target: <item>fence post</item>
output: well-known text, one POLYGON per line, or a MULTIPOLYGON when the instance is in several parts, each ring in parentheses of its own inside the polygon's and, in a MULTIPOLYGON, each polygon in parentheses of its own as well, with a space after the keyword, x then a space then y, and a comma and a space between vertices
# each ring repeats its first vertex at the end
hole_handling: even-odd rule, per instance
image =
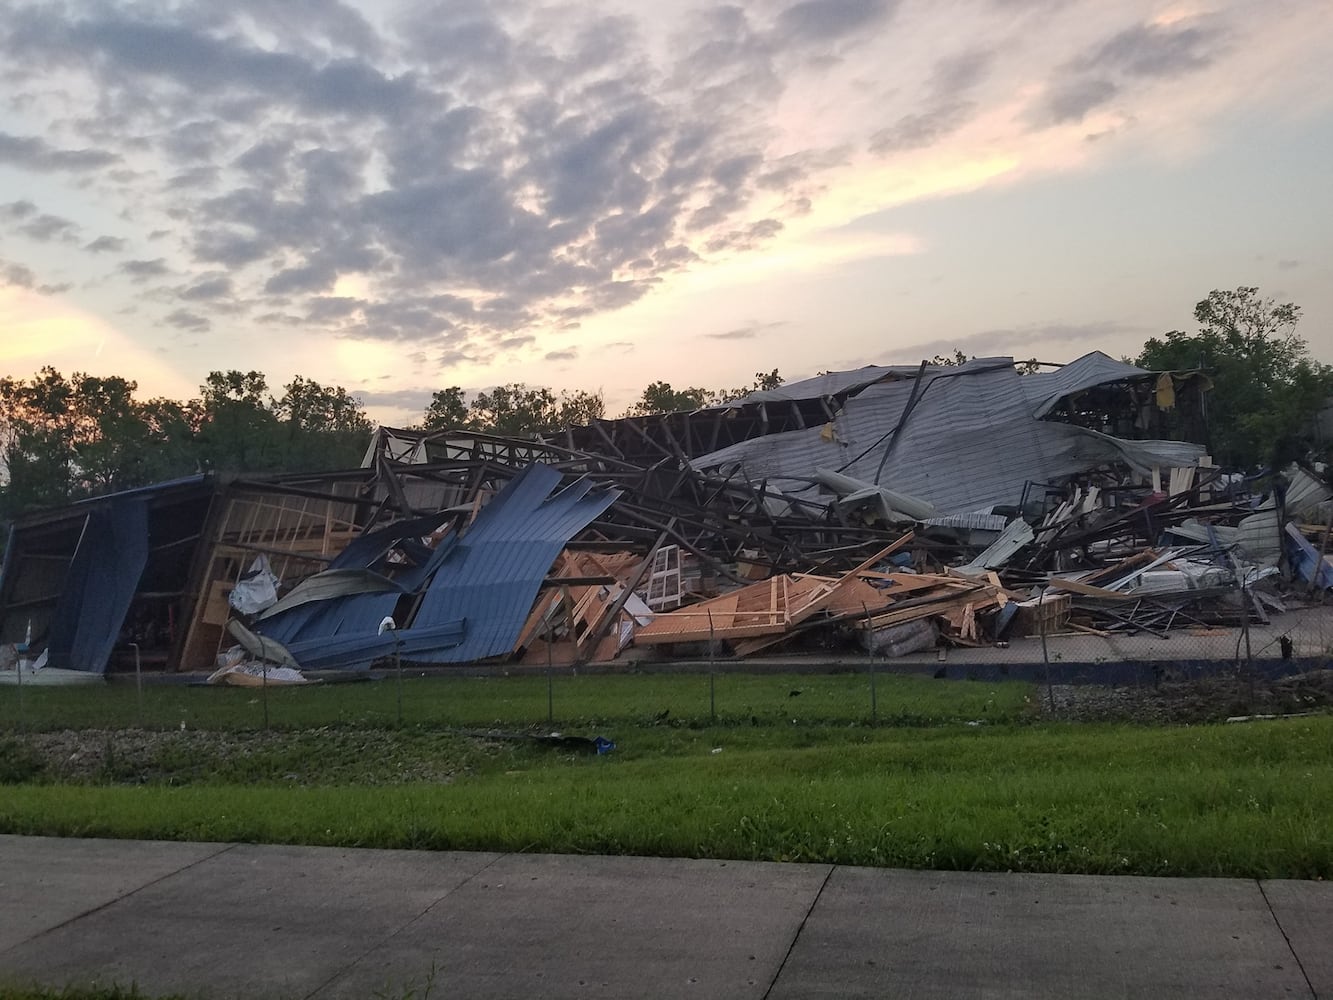
POLYGON ((397 629, 395 627, 393 636, 394 642, 394 657, 397 679, 397 727, 402 728, 404 723, 403 700, 403 676, 400 643, 397 629))
POLYGON ((23 684, 23 670, 26 657, 26 651, 24 656, 19 657, 16 662, 17 705, 19 730, 21 734, 26 734, 26 723, 24 711, 23 684))
POLYGON ((553 724, 553 634, 549 618, 546 624, 547 656, 546 677, 547 681, 548 713, 547 718, 548 726, 553 724))
POLYGON ((876 678, 872 619, 866 603, 862 602, 864 612, 866 616, 866 643, 868 659, 868 666, 871 706, 871 719, 872 725, 877 724, 877 701, 876 678))
POLYGON ((710 608, 708 612, 709 630, 709 658, 710 718, 712 723, 716 724, 715 681, 715 655, 714 622, 710 608))
POLYGON ((140 646, 137 642, 128 644, 134 647, 135 657, 135 673, 137 697, 137 702, 138 724, 140 729, 144 729, 143 695, 140 646))
POLYGON ((1255 678, 1250 633, 1250 626, 1251 596, 1246 587, 1245 578, 1242 572, 1237 569, 1241 595, 1242 623, 1246 660, 1246 675, 1250 710, 1253 710, 1255 695, 1255 678))
POLYGON ((1054 716, 1055 704, 1051 674, 1046 631, 1046 620, 1044 610, 1044 600, 1048 584, 1043 582, 1037 585, 1038 593, 1038 607, 1039 629, 1042 648, 1049 709, 1054 716))

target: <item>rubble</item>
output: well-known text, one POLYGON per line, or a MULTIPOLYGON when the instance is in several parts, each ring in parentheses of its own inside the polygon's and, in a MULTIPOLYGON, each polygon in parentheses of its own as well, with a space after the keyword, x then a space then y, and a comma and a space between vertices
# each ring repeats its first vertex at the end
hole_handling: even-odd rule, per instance
POLYGON ((386 659, 441 665, 484 662, 574 666, 694 652, 746 657, 792 649, 858 649, 892 657, 935 647, 983 647, 1023 636, 1148 634, 1264 623, 1285 609, 1282 586, 1312 594, 1333 588, 1329 543, 1333 491, 1308 469, 1288 469, 1284 486, 1254 501, 1192 444, 1146 437, 1165 428, 1159 407, 1185 408, 1207 388, 1194 372, 1150 373, 1095 353, 1047 374, 1021 375, 1008 358, 832 373, 692 414, 601 421, 542 439, 379 428, 357 471, 224 482, 204 476, 78 504, 18 521, 0 577, 0 642, 16 643, 29 630, 53 667, 98 673, 125 663, 130 646, 151 665, 182 670, 213 669, 218 653, 238 640, 252 657, 292 669, 362 669, 386 659))

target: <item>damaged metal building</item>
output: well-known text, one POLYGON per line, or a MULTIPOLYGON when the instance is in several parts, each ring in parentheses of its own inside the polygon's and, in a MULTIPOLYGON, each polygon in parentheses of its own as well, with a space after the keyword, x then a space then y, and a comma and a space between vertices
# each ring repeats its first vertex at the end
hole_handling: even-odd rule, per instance
POLYGON ((1052 371, 1024 375, 1010 358, 975 359, 959 366, 876 367, 823 375, 696 412, 603 420, 535 440, 380 428, 359 470, 225 482, 198 476, 22 518, 14 524, 0 581, 0 639, 44 667, 98 673, 140 661, 163 669, 197 671, 248 656, 303 669, 356 669, 390 654, 425 665, 500 660, 576 663, 613 659, 631 644, 668 650, 677 642, 728 638, 737 656, 771 647, 800 634, 859 619, 866 629, 933 617, 964 644, 992 638, 1004 607, 1024 601, 1020 587, 1071 569, 1092 573, 1142 552, 1201 507, 1223 505, 1203 447, 1166 438, 1203 418, 1208 380, 1201 373, 1150 373, 1095 352, 1052 371))

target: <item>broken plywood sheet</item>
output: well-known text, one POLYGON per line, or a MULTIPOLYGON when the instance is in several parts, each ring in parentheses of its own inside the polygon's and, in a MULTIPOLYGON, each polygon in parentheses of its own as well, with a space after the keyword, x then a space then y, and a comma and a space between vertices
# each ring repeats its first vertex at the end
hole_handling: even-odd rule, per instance
POLYGON ((820 579, 797 581, 788 576, 778 576, 679 610, 660 615, 650 624, 638 630, 635 642, 647 645, 719 639, 737 639, 784 633, 790 626, 789 607, 805 613, 829 585, 820 579))

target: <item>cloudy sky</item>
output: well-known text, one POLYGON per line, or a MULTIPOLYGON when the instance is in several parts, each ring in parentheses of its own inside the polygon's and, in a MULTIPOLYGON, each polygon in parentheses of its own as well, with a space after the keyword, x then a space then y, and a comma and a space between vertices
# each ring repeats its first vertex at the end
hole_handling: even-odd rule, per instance
POLYGON ((1305 308, 1301 329, 1317 356, 1333 362, 1333 4, 1324 0, 756 0, 729 6, 691 2, 475 0, 398 4, 260 0, 0 3, 0 373, 27 377, 43 365, 137 378, 142 393, 190 397, 210 369, 263 370, 275 388, 296 374, 348 388, 386 423, 414 420, 434 388, 511 382, 602 390, 617 413, 655 378, 681 385, 736 386, 775 366, 790 378, 871 363, 911 363, 947 349, 1064 361, 1092 349, 1132 354, 1147 336, 1191 325, 1191 306, 1211 289, 1249 285, 1305 308))

